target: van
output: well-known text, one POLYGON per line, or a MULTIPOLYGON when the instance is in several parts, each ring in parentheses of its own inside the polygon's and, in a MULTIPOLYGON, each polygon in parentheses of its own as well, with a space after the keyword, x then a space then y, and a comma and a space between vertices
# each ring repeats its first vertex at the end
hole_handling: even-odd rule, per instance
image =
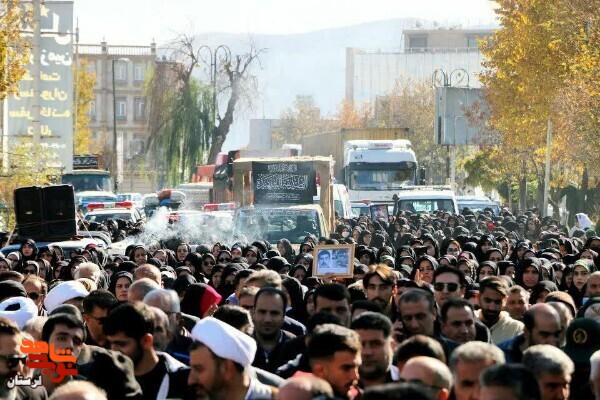
POLYGON ((495 217, 500 215, 500 206, 495 202, 488 198, 484 196, 458 196, 457 200, 459 208, 462 211, 466 206, 475 213, 484 211, 486 209, 491 209, 495 217))
MULTIPOLYGON (((350 201, 349 193, 345 185, 341 184, 333 184, 332 186, 334 201, 334 210, 338 213, 340 217, 345 219, 349 219, 353 217, 352 205, 350 201)), ((313 197, 314 204, 320 204, 320 186, 317 186, 317 195, 313 197)))
POLYGON ((449 186, 411 186, 402 188, 394 197, 396 201, 396 211, 409 211, 412 213, 424 213, 431 214, 437 211, 446 211, 455 214, 459 214, 458 204, 454 193, 449 186))

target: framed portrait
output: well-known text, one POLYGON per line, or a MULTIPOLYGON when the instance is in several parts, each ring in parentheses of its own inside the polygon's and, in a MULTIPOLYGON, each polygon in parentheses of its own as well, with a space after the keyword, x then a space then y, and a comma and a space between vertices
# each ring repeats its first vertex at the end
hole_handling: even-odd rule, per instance
POLYGON ((313 276, 330 278, 334 277, 345 278, 353 277, 353 268, 355 245, 353 244, 342 244, 338 245, 315 245, 313 265, 313 276))
POLYGON ((389 219, 389 217, 388 206, 385 204, 374 204, 370 206, 371 219, 374 221, 382 218, 386 221, 390 220, 389 219))

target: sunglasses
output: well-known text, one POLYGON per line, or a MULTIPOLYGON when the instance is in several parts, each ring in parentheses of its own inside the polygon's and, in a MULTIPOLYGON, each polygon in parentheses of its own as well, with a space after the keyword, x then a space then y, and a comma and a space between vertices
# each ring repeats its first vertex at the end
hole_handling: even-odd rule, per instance
POLYGON ((434 284, 434 290, 437 291, 442 291, 445 287, 449 292, 453 292, 456 291, 459 287, 460 285, 456 283, 441 283, 439 282, 434 284))
POLYGON ((221 262, 230 262, 231 260, 231 258, 219 258, 218 261, 221 262))
POLYGON ((21 363, 25 364, 26 362, 27 356, 12 355, 8 356, 0 355, 0 359, 4 359, 6 363, 7 368, 9 369, 13 369, 17 367, 19 363, 21 363))
POLYGON ((207 261, 203 262, 203 265, 209 266, 207 265, 213 265, 214 267, 215 263, 213 262, 205 262, 207 261))
POLYGON ((31 292, 27 294, 27 298, 28 297, 33 300, 38 300, 41 296, 42 295, 35 292, 31 292))
POLYGON ((25 269, 24 272, 24 274, 36 274, 36 270, 29 269, 25 269))

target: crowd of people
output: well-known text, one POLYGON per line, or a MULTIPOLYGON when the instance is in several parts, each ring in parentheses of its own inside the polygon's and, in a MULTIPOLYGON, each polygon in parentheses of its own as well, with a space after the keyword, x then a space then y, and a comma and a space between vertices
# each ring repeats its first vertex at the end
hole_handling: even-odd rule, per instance
POLYGON ((274 244, 259 238, 252 242, 165 245, 160 243, 130 245, 123 255, 110 255, 94 244, 66 254, 57 246, 38 247, 33 240, 24 240, 19 249, 0 259, 0 399, 224 399, 230 400, 376 399, 513 399, 517 400, 600 399, 600 238, 588 217, 578 213, 571 228, 549 217, 541 217, 536 209, 514 214, 504 208, 498 216, 487 210, 475 213, 466 208, 459 216, 441 211, 430 215, 401 212, 386 219, 371 220, 368 216, 336 220, 337 227, 330 237, 307 236, 297 250, 286 238, 274 244), (313 275, 315 245, 354 244, 353 278, 313 275), (45 371, 29 368, 22 342, 43 342, 76 358, 75 373, 57 379, 60 369, 45 371), (15 379, 39 378, 43 385, 14 385, 15 379))

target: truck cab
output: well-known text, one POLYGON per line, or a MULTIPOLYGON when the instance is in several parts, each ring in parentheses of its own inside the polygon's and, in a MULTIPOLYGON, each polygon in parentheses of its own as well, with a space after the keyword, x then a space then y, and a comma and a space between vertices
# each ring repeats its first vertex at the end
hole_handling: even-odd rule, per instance
POLYGON ((237 213, 235 219, 235 233, 241 235, 245 235, 249 242, 260 239, 265 239, 272 243, 276 243, 280 239, 288 239, 294 245, 300 245, 309 234, 319 237, 328 236, 322 209, 319 205, 298 205, 294 206, 267 206, 263 207, 247 206, 240 208, 237 213))
POLYGON ((394 193, 400 188, 407 185, 417 185, 417 176, 418 166, 415 153, 411 148, 411 143, 407 140, 351 140, 344 143, 344 172, 345 182, 349 192, 350 200, 354 202, 364 199, 369 199, 375 203, 389 201, 394 193))

